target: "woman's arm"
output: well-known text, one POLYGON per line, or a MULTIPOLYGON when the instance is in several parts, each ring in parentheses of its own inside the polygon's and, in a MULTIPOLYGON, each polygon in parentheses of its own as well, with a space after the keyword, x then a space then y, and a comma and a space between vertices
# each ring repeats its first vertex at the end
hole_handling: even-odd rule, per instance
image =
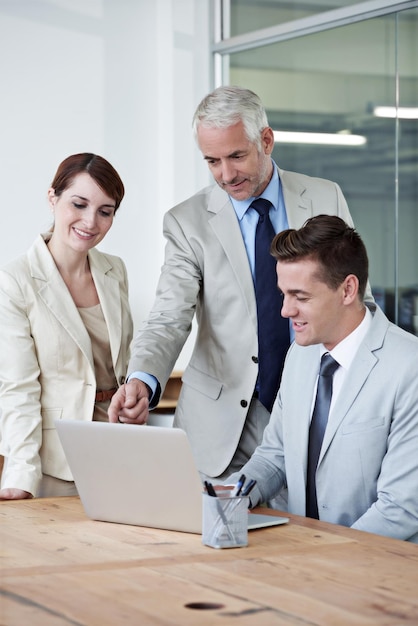
POLYGON ((41 391, 39 380, 39 366, 36 353, 36 348, 31 332, 31 327, 27 311, 28 304, 16 279, 11 273, 1 270, 0 275, 0 403, 1 410, 0 423, 0 451, 6 459, 1 485, 2 489, 1 496, 10 498, 27 497, 36 493, 42 474, 39 453, 42 442, 42 423, 40 399, 41 391))

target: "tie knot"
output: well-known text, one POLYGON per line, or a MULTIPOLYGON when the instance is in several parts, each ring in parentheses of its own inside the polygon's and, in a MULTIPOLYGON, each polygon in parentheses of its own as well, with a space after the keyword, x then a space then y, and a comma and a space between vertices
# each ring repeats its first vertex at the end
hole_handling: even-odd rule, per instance
POLYGON ((250 206, 256 210, 262 218, 263 217, 267 215, 268 215, 270 209, 272 205, 272 203, 268 200, 264 198, 258 198, 252 202, 250 206))
POLYGON ((319 376, 333 376, 334 373, 339 366, 339 363, 333 359, 333 358, 329 353, 325 353, 321 359, 320 369, 319 376))

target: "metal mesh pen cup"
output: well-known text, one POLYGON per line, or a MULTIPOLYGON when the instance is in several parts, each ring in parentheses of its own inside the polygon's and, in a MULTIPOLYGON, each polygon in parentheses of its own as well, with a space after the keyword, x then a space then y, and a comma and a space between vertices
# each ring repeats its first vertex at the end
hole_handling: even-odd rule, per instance
POLYGON ((203 523, 202 528, 202 543, 213 548, 224 548, 243 547, 248 545, 248 519, 249 497, 245 496, 230 497, 229 494, 224 496, 216 497, 203 493, 202 496, 202 519, 203 523))

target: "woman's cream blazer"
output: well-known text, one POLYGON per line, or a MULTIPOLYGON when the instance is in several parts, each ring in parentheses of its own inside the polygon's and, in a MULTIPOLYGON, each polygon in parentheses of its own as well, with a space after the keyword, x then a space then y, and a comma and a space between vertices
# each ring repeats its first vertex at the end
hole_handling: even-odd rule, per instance
MULTIPOLYGON (((73 480, 53 423, 57 419, 92 420, 95 400, 96 384, 91 341, 73 300, 44 242, 50 234, 39 236, 27 253, 0 270, 0 453, 7 458, 7 466, 3 472, 2 486, 22 489, 35 495, 43 473, 63 480, 73 480)), ((93 249, 89 253, 90 267, 108 329, 113 366, 118 384, 124 383, 133 328, 128 297, 128 283, 125 265, 120 258, 93 249)))

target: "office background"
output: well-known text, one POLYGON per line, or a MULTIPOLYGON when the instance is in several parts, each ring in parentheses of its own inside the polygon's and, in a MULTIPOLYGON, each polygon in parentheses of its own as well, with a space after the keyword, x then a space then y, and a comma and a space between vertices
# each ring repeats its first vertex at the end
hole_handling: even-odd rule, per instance
MULTIPOLYGON (((357 226, 368 245, 371 263, 371 281, 377 298, 396 322, 418 333, 418 119, 376 118, 374 105, 418 107, 418 2, 375 0, 353 4, 336 0, 282 1, 271 0, 21 0, 0 0, 0 101, 1 265, 26 250, 39 232, 48 229, 52 217, 46 201, 47 190, 59 161, 74 152, 91 151, 105 156, 118 170, 126 185, 126 196, 101 249, 123 256, 129 271, 131 300, 136 328, 151 308, 163 255, 162 216, 169 208, 210 182, 210 176, 191 135, 191 117, 200 99, 217 84, 238 84, 255 90, 264 101, 274 130, 361 135, 367 142, 361 147, 277 143, 274 155, 281 167, 335 180, 342 186, 357 226)), ((187 345, 177 365, 182 369, 188 354, 187 345)))

